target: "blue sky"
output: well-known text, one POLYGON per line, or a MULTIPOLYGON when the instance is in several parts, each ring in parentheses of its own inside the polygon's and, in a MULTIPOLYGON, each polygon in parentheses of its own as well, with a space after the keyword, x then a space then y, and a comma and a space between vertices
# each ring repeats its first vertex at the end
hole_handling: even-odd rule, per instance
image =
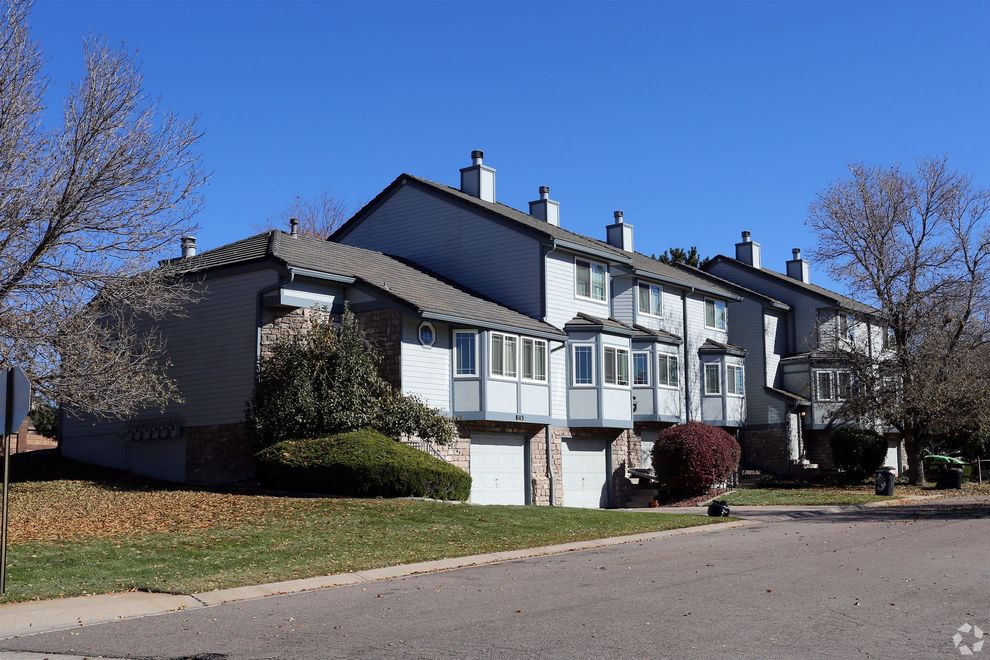
MULTIPOLYGON (((60 2, 40 0, 32 15, 33 33, 48 57, 53 108, 70 81, 80 76, 83 36, 97 33, 139 51, 147 91, 181 114, 199 116, 205 167, 212 172, 198 234, 201 250, 244 237, 299 196, 310 197, 327 190, 358 208, 404 170, 454 185, 473 148, 485 149, 487 162, 498 169, 498 200, 524 210, 542 183, 550 185, 565 227, 602 238, 616 208, 635 226, 637 249, 649 253, 674 245, 697 245, 703 254, 730 253, 743 228, 763 244, 765 265, 782 269, 792 247, 810 248, 815 240, 804 225, 808 205, 828 182, 842 175, 847 160, 912 165, 919 156, 948 154, 954 166, 990 187, 990 45, 990 2, 372 2, 60 2)), ((822 267, 813 268, 813 281, 830 285, 822 267)))

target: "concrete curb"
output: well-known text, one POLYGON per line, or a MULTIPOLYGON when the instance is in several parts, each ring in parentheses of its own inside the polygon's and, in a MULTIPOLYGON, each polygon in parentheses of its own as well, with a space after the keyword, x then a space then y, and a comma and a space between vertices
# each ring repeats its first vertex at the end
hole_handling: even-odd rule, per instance
POLYGON ((355 572, 233 588, 188 595, 136 592, 88 596, 0 605, 0 640, 27 635, 71 629, 122 620, 282 595, 287 595, 344 586, 539 557, 662 539, 689 534, 714 532, 760 525, 757 521, 738 520, 662 531, 584 541, 407 564, 355 572))

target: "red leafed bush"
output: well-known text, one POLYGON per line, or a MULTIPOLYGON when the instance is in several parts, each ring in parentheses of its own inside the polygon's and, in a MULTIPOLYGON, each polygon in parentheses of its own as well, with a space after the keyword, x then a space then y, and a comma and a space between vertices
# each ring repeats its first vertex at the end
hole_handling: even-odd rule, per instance
POLYGON ((741 451, 737 441, 723 429, 697 422, 670 427, 661 432, 653 448, 652 461, 662 491, 679 494, 702 494, 717 483, 726 481, 736 470, 740 459, 741 451))

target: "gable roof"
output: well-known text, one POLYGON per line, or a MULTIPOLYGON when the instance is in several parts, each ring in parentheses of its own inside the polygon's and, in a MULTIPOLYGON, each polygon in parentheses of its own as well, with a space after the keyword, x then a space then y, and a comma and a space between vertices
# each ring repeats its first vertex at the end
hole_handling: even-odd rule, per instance
POLYGON ((699 352, 718 353, 722 353, 737 356, 746 356, 746 350, 741 347, 732 344, 721 342, 708 338, 698 349, 699 352))
POLYGON ((324 274, 354 279, 412 307, 425 318, 454 322, 468 321, 481 327, 504 328, 546 336, 563 337, 563 333, 551 325, 506 307, 446 280, 422 268, 378 252, 318 239, 290 235, 281 231, 271 231, 231 243, 179 262, 183 272, 192 273, 229 265, 270 258, 283 262, 289 267, 309 270, 324 274))
POLYGON ((724 262, 736 266, 765 278, 814 295, 831 303, 836 306, 860 313, 871 315, 879 314, 879 310, 872 306, 855 300, 844 295, 821 286, 803 282, 790 277, 785 274, 763 268, 757 268, 731 257, 723 255, 716 255, 709 263, 706 268, 720 262, 724 262))
POLYGON ((716 277, 703 271, 679 264, 674 265, 666 264, 638 252, 629 252, 615 247, 604 241, 571 231, 538 219, 520 210, 499 202, 488 202, 453 187, 407 173, 403 173, 371 201, 334 232, 330 239, 335 241, 344 237, 354 228, 376 207, 397 189, 407 184, 412 184, 466 204, 497 220, 509 222, 512 226, 550 238, 560 247, 588 253, 629 266, 635 271, 658 280, 735 300, 742 299, 716 277))

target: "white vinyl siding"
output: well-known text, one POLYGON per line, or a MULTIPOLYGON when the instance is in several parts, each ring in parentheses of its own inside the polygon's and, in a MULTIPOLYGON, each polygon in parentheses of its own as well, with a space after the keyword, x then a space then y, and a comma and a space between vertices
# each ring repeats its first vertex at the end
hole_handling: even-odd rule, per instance
POLYGON ((704 365, 704 390, 706 395, 721 395, 721 371, 720 364, 716 363, 708 363, 704 365))
POLYGON ((455 377, 477 376, 477 331, 470 331, 459 330, 454 332, 455 362, 455 377))
POLYGON ((603 302, 607 300, 607 267, 601 263, 575 257, 574 261, 575 279, 575 297, 584 298, 603 302))
POLYGON ((603 381, 605 385, 622 386, 629 386, 629 352, 624 349, 609 347, 604 347, 603 375, 603 381))
POLYGON ((639 283, 637 288, 638 294, 638 308, 640 313, 652 316, 658 317, 662 315, 662 287, 646 283, 639 283))
POLYGON ((576 386, 592 386, 595 384, 594 371, 594 346, 590 344, 573 345, 573 384, 576 386))
POLYGON ((518 343, 518 337, 492 332, 491 337, 491 377, 510 379, 517 379, 518 343))

